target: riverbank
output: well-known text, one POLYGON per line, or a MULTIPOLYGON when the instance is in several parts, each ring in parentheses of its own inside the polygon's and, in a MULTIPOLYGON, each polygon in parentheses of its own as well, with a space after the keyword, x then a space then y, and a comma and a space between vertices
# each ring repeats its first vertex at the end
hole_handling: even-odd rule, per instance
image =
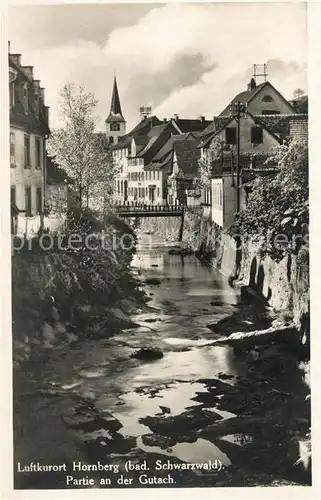
MULTIPOLYGON (((175 484, 162 483, 162 487, 271 485, 310 484, 309 464, 294 465, 301 455, 309 428, 309 402, 306 398, 309 392, 297 360, 276 342, 257 349, 256 345, 237 353, 231 346, 205 345, 223 336, 208 326, 229 323, 231 331, 237 327, 239 314, 256 310, 228 282, 222 275, 191 256, 170 255, 160 237, 146 238, 139 243, 133 262, 133 270, 148 298, 148 307, 133 311, 129 316, 136 328, 119 328, 117 334, 103 338, 83 337, 71 346, 60 344, 48 351, 40 364, 39 357, 25 360, 16 376, 15 403, 15 462, 72 463, 74 459, 93 464, 98 461, 119 467, 119 471, 132 479, 132 487, 156 487, 157 483, 141 485, 139 478, 142 472, 136 469, 127 474, 124 467, 128 460, 137 465, 146 462, 150 468, 150 475, 167 479, 168 469, 156 470, 156 462, 182 465, 170 472, 175 484), (132 356, 138 350, 145 347, 161 349, 163 358, 152 361, 142 361, 132 356), (195 471, 182 468, 184 464, 204 463, 218 459, 222 465, 221 470, 195 471)), ((16 488, 67 488, 64 474, 16 473, 15 478, 16 488)), ((94 487, 123 487, 113 479, 111 485, 101 486, 100 479, 107 474, 96 473, 94 487)))
MULTIPOLYGON (((308 245, 304 245, 294 254, 288 254, 277 260, 264 253, 262 240, 251 237, 242 238, 241 243, 229 234, 223 231, 203 216, 203 206, 186 212, 184 225, 183 240, 180 245, 181 253, 177 247, 176 253, 187 254, 192 252, 202 261, 218 270, 229 279, 232 284, 242 290, 244 294, 251 295, 250 300, 260 300, 275 311, 278 315, 281 322, 287 326, 289 322, 293 323, 302 338, 304 337, 304 356, 308 358, 310 337, 309 318, 309 252, 308 245)), ((155 218, 142 221, 142 229, 158 234, 167 241, 173 241, 177 240, 179 220, 155 218)))

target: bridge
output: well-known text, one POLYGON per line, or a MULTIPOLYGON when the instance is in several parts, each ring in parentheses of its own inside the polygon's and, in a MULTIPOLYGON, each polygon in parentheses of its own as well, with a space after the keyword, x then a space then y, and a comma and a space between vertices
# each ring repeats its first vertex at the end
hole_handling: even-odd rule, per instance
POLYGON ((140 203, 130 202, 120 204, 116 204, 115 207, 116 211, 120 217, 160 217, 183 216, 184 210, 184 206, 176 204, 177 205, 151 205, 140 203))
POLYGON ((133 218, 152 217, 181 217, 181 224, 179 234, 179 241, 182 241, 184 221, 184 206, 176 204, 174 205, 170 205, 166 204, 162 205, 150 205, 142 203, 132 202, 125 202, 127 203, 115 204, 115 208, 117 213, 119 217, 128 218, 133 218))

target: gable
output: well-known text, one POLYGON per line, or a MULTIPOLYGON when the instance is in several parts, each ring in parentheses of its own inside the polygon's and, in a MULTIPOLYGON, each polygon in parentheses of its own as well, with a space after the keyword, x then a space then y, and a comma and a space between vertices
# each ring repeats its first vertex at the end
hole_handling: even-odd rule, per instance
POLYGON ((260 114, 260 115, 276 113, 281 114, 291 114, 295 113, 295 109, 293 107, 282 95, 270 82, 266 82, 266 84, 259 89, 259 90, 248 103, 248 111, 253 114, 260 114))
POLYGON ((220 113, 219 117, 230 116, 230 108, 233 103, 239 102, 246 103, 248 107, 248 111, 253 114, 264 114, 264 112, 278 112, 281 114, 291 114, 295 113, 295 109, 293 107, 271 83, 267 81, 258 85, 253 89, 242 92, 236 95, 225 109, 220 113))
MULTIPOLYGON (((280 143, 280 138, 273 132, 268 129, 261 120, 257 120, 255 116, 248 115, 240 119, 240 149, 241 153, 270 152, 280 143), (251 142, 252 136, 252 127, 258 127, 262 128, 262 132, 263 142, 258 144, 254 144, 251 142)), ((207 141, 209 147, 214 139, 218 137, 224 142, 226 139, 226 128, 236 128, 237 124, 236 120, 232 119, 222 128, 207 141)))

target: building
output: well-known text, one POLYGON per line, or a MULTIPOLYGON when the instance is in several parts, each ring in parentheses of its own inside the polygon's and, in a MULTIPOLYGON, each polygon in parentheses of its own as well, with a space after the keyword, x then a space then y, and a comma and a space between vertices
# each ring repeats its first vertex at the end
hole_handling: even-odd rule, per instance
POLYGON ((10 109, 10 165, 11 189, 11 200, 18 210, 29 216, 43 212, 46 186, 46 149, 45 142, 50 133, 49 126, 49 109, 45 104, 44 89, 41 85, 39 80, 34 79, 32 66, 22 66, 21 61, 21 54, 11 54, 9 44, 9 93, 10 99, 9 103, 10 109))
POLYGON ((117 144, 122 136, 124 136, 126 132, 126 122, 123 116, 120 101, 117 83, 116 76, 114 78, 110 110, 109 114, 105 121, 106 131, 106 135, 107 139, 110 144, 117 144))
MULTIPOLYGON (((196 136, 211 123, 203 117, 196 119, 181 119, 176 115, 172 119, 160 121, 156 116, 145 116, 133 130, 120 139, 118 143, 113 146, 113 156, 117 172, 114 193, 115 202, 133 202, 149 204, 163 204, 168 202, 168 188, 167 177, 172 174, 174 162, 181 162, 184 155, 178 145, 174 146, 178 140, 181 144, 188 137, 189 142, 193 138, 194 155, 191 159, 196 173, 194 156, 201 154, 195 150, 198 140, 196 136)), ((187 155, 185 153, 185 169, 189 176, 183 181, 181 176, 178 191, 180 191, 185 182, 186 186, 191 185, 191 171, 187 167, 187 155)), ((171 193, 171 200, 175 199, 171 193)))
MULTIPOLYGON (((139 173, 141 172, 142 160, 134 159, 137 152, 140 152, 146 141, 146 137, 148 133, 153 127, 161 124, 162 122, 155 116, 151 116, 143 119, 136 125, 132 131, 118 140, 117 144, 112 147, 113 160, 115 165, 116 171, 114 190, 114 200, 120 203, 129 201, 128 181, 129 183, 128 175, 129 171, 128 170, 129 162, 131 167, 130 174, 139 173)), ((130 199, 133 200, 133 193, 131 189, 130 199)), ((135 175, 130 175, 132 182, 135 178, 135 175)), ((133 183, 130 188, 133 188, 133 183)))
POLYGON ((255 78, 252 78, 248 85, 246 90, 241 92, 235 96, 227 106, 222 111, 219 116, 230 116, 231 108, 232 105, 238 102, 243 103, 247 105, 247 110, 253 115, 270 115, 281 114, 286 115, 295 113, 296 111, 289 101, 288 102, 277 89, 268 81, 262 83, 257 85, 255 78))
MULTIPOLYGON (((239 117, 239 158, 240 186, 242 182, 242 172, 266 172, 266 161, 270 159, 276 147, 292 138, 300 138, 307 137, 307 129, 308 119, 307 114, 298 113, 297 109, 278 92, 269 81, 257 85, 253 77, 252 78, 246 91, 239 93, 224 109, 201 134, 200 147, 202 160, 208 163, 211 167, 212 177, 210 195, 206 197, 212 205, 212 219, 218 226, 225 228, 230 225, 236 211, 236 185, 235 181, 237 165, 237 120, 232 113, 232 106, 238 102, 246 104, 246 112, 239 117)), ((242 193, 240 188, 240 208, 242 208, 242 193)), ((274 168, 270 164, 269 169, 274 168)))
POLYGON ((167 199, 169 204, 177 203, 187 205, 187 192, 193 189, 194 180, 198 173, 198 163, 200 159, 200 150, 198 147, 199 139, 195 133, 190 132, 181 136, 177 136, 173 142, 170 158, 170 162, 171 166, 167 181, 168 189, 167 199))
POLYGON ((302 95, 300 96, 299 96, 290 101, 291 105, 293 106, 297 113, 302 114, 308 114, 308 95, 302 95))

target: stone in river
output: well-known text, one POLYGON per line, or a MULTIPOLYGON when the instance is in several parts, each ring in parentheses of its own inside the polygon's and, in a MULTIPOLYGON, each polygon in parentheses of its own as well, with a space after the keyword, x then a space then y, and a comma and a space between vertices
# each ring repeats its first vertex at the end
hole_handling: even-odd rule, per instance
POLYGON ((159 278, 153 277, 149 277, 151 278, 146 278, 145 280, 145 284, 150 285, 157 285, 161 284, 161 280, 159 278))
POLYGON ((158 348, 143 348, 133 353, 131 356, 132 357, 142 360, 150 360, 159 359, 163 357, 164 356, 162 351, 158 348))

